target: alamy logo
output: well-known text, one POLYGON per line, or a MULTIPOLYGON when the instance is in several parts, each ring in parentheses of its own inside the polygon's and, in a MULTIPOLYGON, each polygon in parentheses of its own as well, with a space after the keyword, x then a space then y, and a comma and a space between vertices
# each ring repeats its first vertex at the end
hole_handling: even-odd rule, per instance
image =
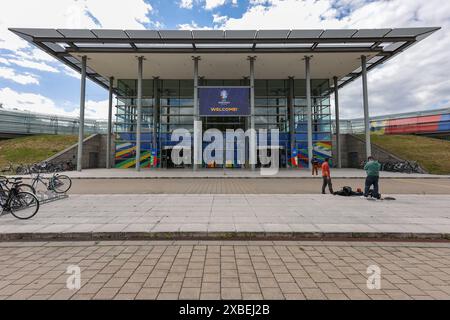
POLYGON ((379 266, 375 265, 370 265, 367 269, 366 273, 370 275, 368 278, 366 283, 369 290, 380 290, 381 288, 381 270, 379 266))
POLYGON ((71 275, 67 278, 66 283, 66 285, 67 289, 72 290, 79 290, 81 287, 81 270, 79 266, 75 265, 71 265, 67 267, 66 273, 71 275))

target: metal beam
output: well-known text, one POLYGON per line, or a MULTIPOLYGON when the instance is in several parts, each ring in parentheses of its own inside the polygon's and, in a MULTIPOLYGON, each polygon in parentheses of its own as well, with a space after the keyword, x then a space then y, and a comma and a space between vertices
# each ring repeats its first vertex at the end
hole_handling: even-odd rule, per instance
POLYGON ((106 168, 109 169, 111 168, 111 153, 112 145, 111 141, 112 129, 112 122, 113 100, 113 93, 114 77, 110 77, 109 90, 109 97, 108 114, 107 135, 107 140, 106 161, 106 168))
POLYGON ((87 57, 85 56, 82 57, 81 76, 80 101, 80 108, 79 131, 78 143, 77 162, 77 171, 82 171, 83 148, 84 132, 85 110, 86 86, 86 79, 87 57))
POLYGON ((305 59, 306 81, 306 89, 307 111, 307 128, 308 150, 308 168, 312 169, 311 168, 311 160, 313 156, 313 143, 312 120, 312 112, 311 89, 311 81, 310 62, 311 56, 305 56, 304 61, 305 59))
POLYGON ((361 56, 362 68, 362 73, 363 95, 363 104, 364 112, 365 134, 366 159, 370 156, 372 155, 371 150, 370 124, 369 111, 368 93, 367 72, 367 57, 365 56, 361 56))
POLYGON ((339 92, 338 83, 338 79, 336 76, 332 79, 334 80, 334 85, 335 105, 335 111, 336 131, 336 150, 337 164, 337 168, 341 168, 342 167, 341 160, 341 153, 340 132, 340 124, 339 103, 339 92))
POLYGON ((141 132, 142 110, 142 93, 143 71, 143 63, 144 57, 139 55, 138 60, 138 78, 137 99, 136 132, 136 171, 140 171, 141 167, 141 132))
POLYGON ((168 49, 163 47, 159 48, 140 48, 136 49, 130 48, 82 48, 75 50, 68 48, 66 49, 67 53, 126 53, 138 53, 142 54, 153 53, 165 53, 172 54, 170 53, 187 54, 200 54, 213 53, 217 54, 224 53, 272 53, 304 53, 302 54, 311 53, 359 53, 368 52, 376 54, 380 54, 383 53, 382 49, 377 48, 372 50, 370 47, 361 47, 359 48, 351 47, 315 48, 313 51, 310 47, 302 48, 261 48, 250 46, 247 48, 199 48, 198 46, 194 49, 193 47, 185 48, 172 48, 168 49))

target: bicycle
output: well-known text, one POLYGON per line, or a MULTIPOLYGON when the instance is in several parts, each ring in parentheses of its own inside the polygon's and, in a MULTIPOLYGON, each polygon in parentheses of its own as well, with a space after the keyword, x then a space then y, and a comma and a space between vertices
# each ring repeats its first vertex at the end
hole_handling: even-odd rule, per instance
POLYGON ((8 167, 6 167, 0 170, 0 173, 6 174, 7 173, 12 173, 14 170, 13 164, 11 163, 9 163, 8 167))
POLYGON ((39 210, 40 204, 38 199, 33 193, 21 191, 20 186, 21 179, 18 179, 13 182, 9 182, 9 180, 2 180, 0 184, 0 216, 5 212, 9 212, 18 219, 22 220, 26 220, 31 218, 35 216, 39 210), (11 187, 7 186, 11 183, 11 187))
POLYGON ((8 188, 8 184, 17 184, 17 186, 19 189, 19 191, 25 192, 29 192, 35 194, 35 190, 31 185, 23 183, 22 180, 22 178, 12 178, 8 179, 8 178, 4 176, 0 176, 0 187, 8 188), (12 180, 15 182, 10 182, 10 180, 12 180))
POLYGON ((60 175, 56 173, 51 177, 49 178, 42 177, 41 173, 37 173, 37 174, 32 180, 31 186, 35 195, 36 193, 36 189, 39 183, 43 184, 47 190, 60 194, 66 193, 72 186, 72 181, 68 176, 64 175, 60 175))

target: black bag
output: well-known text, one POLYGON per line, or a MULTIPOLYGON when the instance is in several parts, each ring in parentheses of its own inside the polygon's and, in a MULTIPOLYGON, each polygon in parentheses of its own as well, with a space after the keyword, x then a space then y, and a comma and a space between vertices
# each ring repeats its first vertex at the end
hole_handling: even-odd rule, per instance
POLYGON ((346 196, 351 196, 353 192, 352 193, 352 188, 348 186, 344 186, 343 189, 343 194, 346 196))

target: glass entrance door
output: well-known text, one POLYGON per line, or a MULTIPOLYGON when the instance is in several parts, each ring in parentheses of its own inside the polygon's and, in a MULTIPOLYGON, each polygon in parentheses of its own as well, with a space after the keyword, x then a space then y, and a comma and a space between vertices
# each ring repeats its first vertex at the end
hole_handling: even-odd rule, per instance
MULTIPOLYGON (((223 162, 225 163, 220 164, 213 161, 209 163, 204 162, 203 166, 207 168, 236 168, 241 167, 237 162, 236 150, 235 149, 233 160, 226 163, 225 149, 226 139, 225 135, 227 129, 237 130, 238 129, 242 129, 245 133, 246 127, 246 117, 203 117, 202 120, 203 133, 210 129, 216 129, 222 132, 223 137, 224 147, 216 152, 222 152, 223 156, 223 162)), ((209 144, 204 142, 203 146, 203 150, 209 144)))

